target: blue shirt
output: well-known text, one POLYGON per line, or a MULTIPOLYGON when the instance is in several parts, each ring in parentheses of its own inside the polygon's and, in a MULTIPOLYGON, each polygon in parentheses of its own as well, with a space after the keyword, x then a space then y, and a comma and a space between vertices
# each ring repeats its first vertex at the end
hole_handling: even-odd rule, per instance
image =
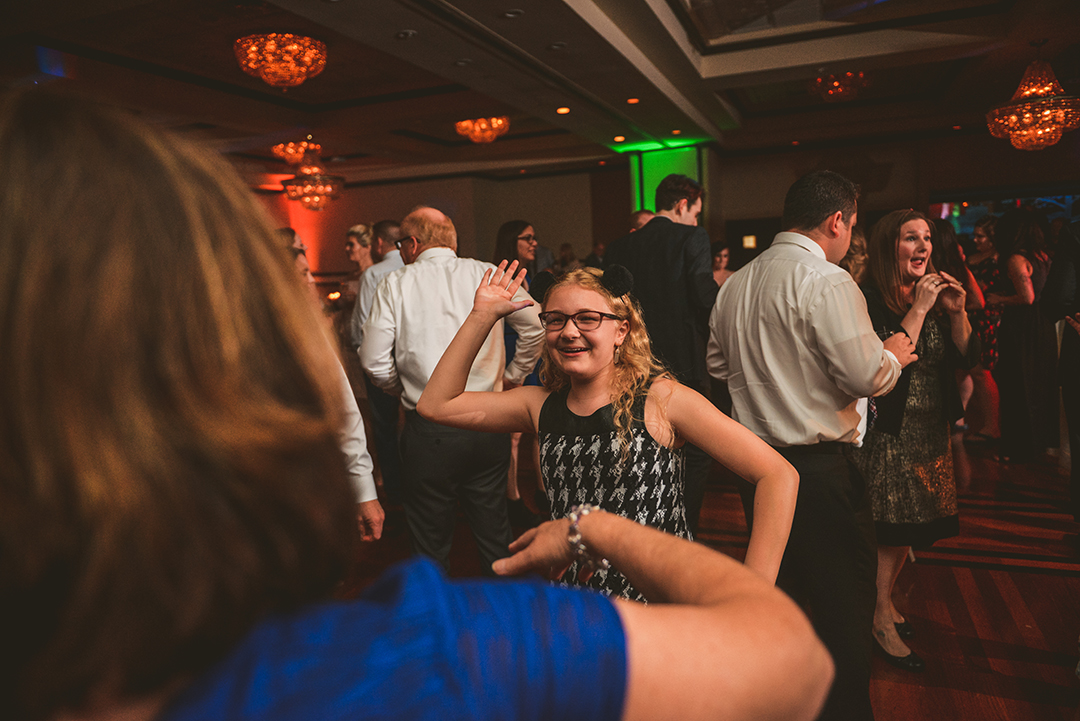
POLYGON ((415 560, 390 569, 357 600, 314 606, 292 615, 274 617, 260 624, 222 661, 184 690, 159 721, 245 721, 403 719, 619 719, 622 713, 627 677, 625 638, 617 612, 609 600, 596 594, 526 581, 448 581, 431 561, 415 560))

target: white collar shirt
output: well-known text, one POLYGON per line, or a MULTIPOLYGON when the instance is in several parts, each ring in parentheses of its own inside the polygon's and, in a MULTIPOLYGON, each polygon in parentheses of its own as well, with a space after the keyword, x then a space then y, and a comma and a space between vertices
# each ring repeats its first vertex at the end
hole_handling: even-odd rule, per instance
POLYGON ((395 249, 386 254, 380 262, 373 265, 362 274, 352 315, 350 328, 352 341, 354 348, 359 349, 363 339, 363 326, 370 314, 376 290, 380 282, 391 273, 403 267, 404 263, 399 250, 395 249))
MULTIPOLYGON (((413 410, 437 363, 472 309, 475 292, 487 270, 494 268, 492 264, 469 258, 459 258, 451 248, 434 247, 424 250, 414 262, 386 276, 376 290, 371 312, 364 326, 364 339, 360 349, 361 363, 374 384, 390 392, 400 393, 403 404, 408 410, 413 410)), ((539 321, 539 307, 536 303, 495 324, 471 367, 466 386, 466 391, 486 391, 501 390, 504 379, 519 385, 537 363, 545 336, 539 321), (503 322, 509 322, 519 336, 513 361, 506 367, 503 322)), ((519 289, 514 300, 530 299, 525 289, 519 289)))
POLYGON ((783 231, 760 256, 732 275, 722 288, 711 313, 707 363, 711 376, 727 382, 732 397, 734 418, 773 446, 809 445, 827 441, 859 442, 857 398, 882 395, 892 389, 900 375, 901 365, 874 332, 862 293, 846 271, 827 261, 823 249, 806 235, 783 231))

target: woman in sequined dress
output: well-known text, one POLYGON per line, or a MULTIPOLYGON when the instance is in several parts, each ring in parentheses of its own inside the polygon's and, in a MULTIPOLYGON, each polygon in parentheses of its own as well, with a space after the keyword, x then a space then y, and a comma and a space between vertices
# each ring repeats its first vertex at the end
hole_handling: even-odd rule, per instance
POLYGON ((860 448, 855 449, 854 461, 867 479, 878 537, 877 601, 873 626, 874 639, 891 663, 907 670, 922 671, 924 662, 905 645, 900 634, 910 638, 915 632, 892 603, 894 583, 911 546, 924 546, 958 533, 959 528, 950 439, 950 424, 964 414, 956 382, 956 369, 973 367, 979 358, 979 344, 965 313, 966 293, 962 283, 947 273, 935 271, 931 261, 932 242, 929 219, 915 210, 890 212, 874 226, 868 247, 869 271, 863 289, 871 319, 878 333, 905 332, 915 342, 918 360, 906 368, 893 391, 877 399, 877 418, 860 448))
MULTIPOLYGON (((623 267, 578 269, 565 275, 544 291, 538 278, 532 288, 543 301, 542 322, 546 330, 541 387, 526 386, 495 393, 464 392, 470 366, 493 327, 499 320, 531 303, 512 300, 525 274, 504 262, 486 276, 477 291, 472 312, 439 362, 418 404, 419 414, 442 424, 490 432, 536 432, 540 438, 542 470, 554 518, 562 517, 575 505, 586 503, 689 539, 682 496, 683 443, 692 443, 757 487, 755 510, 764 514, 765 524, 754 523, 745 563, 773 583, 786 547, 797 494, 798 475, 788 462, 755 435, 716 409, 706 398, 675 381, 654 358, 637 303, 630 294, 632 279, 623 267)), ((568 582, 589 586, 608 594, 644 601, 644 596, 614 569, 579 576, 576 562, 563 578, 568 582)))

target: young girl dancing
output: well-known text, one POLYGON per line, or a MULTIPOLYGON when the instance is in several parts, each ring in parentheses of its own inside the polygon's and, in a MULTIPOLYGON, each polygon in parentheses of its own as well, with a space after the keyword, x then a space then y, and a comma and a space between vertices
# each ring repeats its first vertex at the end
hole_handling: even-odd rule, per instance
MULTIPOLYGON (((569 272, 543 292, 541 276, 532 287, 544 301, 540 320, 546 330, 541 387, 525 386, 502 392, 465 392, 470 366, 495 323, 533 301, 512 299, 525 276, 514 261, 487 272, 475 295, 474 308, 440 360, 416 408, 423 417, 449 426, 492 432, 536 432, 540 442, 541 469, 554 519, 574 513, 575 506, 589 504, 688 539, 683 498, 683 444, 690 441, 757 487, 754 525, 744 563, 774 583, 785 549, 796 502, 798 475, 792 466, 753 433, 720 412, 704 397, 674 380, 654 357, 637 303, 630 294, 632 282, 629 272, 618 266, 602 271, 590 267, 569 272)), ((563 578, 570 584, 589 586, 608 594, 644 601, 642 594, 614 569, 582 567, 576 562, 563 578)))

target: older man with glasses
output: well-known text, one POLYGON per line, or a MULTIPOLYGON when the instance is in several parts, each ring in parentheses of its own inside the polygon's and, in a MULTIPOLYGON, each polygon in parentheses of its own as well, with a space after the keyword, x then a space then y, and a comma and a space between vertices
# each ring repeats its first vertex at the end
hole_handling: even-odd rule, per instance
MULTIPOLYGON (((451 219, 434 208, 422 207, 409 214, 400 224, 404 236, 398 244, 405 267, 387 276, 377 288, 360 351, 362 364, 377 386, 400 395, 407 414, 401 442, 402 500, 415 552, 431 557, 446 569, 459 501, 475 535, 484 571, 490 573, 492 562, 507 555, 512 533, 507 515, 505 492, 510 453, 510 435, 454 429, 425 420, 416 413, 416 404, 439 360, 472 309, 477 286, 492 264, 457 256, 457 235, 451 219)), ((487 391, 500 389, 505 381, 517 386, 533 368, 540 353, 544 335, 538 316, 538 308, 534 305, 510 315, 507 320, 520 336, 513 362, 506 366, 502 322, 493 328, 470 371, 466 390, 487 391)), ((529 298, 525 290, 519 290, 520 299, 529 298)))

